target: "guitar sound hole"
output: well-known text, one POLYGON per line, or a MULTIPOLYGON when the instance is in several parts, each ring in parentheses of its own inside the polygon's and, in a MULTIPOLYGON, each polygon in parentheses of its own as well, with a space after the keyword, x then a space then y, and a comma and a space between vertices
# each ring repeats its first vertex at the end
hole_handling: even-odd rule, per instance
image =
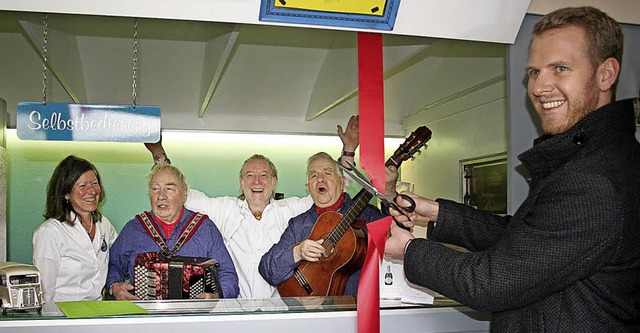
POLYGON ((325 248, 325 251, 324 258, 326 258, 330 257, 333 253, 335 249, 335 247, 333 246, 329 246, 325 248))

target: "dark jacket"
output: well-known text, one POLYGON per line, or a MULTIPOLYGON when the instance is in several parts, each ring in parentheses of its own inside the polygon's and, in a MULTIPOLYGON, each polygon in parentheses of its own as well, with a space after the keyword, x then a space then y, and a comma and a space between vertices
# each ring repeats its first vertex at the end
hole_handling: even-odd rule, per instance
POLYGON ((410 281, 430 288, 475 309, 492 312, 491 329, 496 332, 613 332, 640 331, 640 146, 635 137, 634 114, 631 100, 612 103, 592 112, 565 133, 536 139, 533 147, 519 156, 532 178, 529 195, 512 217, 494 216, 451 201, 441 200, 438 219, 429 239, 410 242, 405 255, 405 273, 410 281), (436 241, 448 242, 468 248, 472 253, 457 252, 439 245, 436 241))
MULTIPOLYGON (((280 241, 276 244, 262 257, 259 267, 259 271, 263 278, 272 285, 276 286, 290 278, 293 274, 295 268, 299 266, 300 262, 294 262, 293 253, 292 249, 294 245, 308 238, 315 224, 319 217, 314 204, 308 211, 297 216, 291 219, 288 226, 282 235, 280 241)), ((380 210, 371 205, 367 205, 364 210, 358 217, 366 222, 370 222, 378 220, 384 217, 380 210)), ((349 295, 356 296, 359 279, 361 270, 358 270, 348 277, 344 295, 349 295)), ((344 215, 352 205, 353 201, 347 194, 345 200, 338 212, 344 215)), ((362 228, 366 233, 366 226, 362 228)))

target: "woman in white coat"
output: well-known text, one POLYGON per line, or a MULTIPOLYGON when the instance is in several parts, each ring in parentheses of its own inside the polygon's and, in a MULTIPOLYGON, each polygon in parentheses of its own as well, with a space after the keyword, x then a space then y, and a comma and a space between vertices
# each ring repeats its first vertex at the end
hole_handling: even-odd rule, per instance
POLYGON ((108 219, 100 213, 99 208, 105 196, 100 176, 94 165, 87 160, 70 155, 58 164, 48 184, 45 216, 47 220, 33 233, 33 262, 40 272, 45 304, 46 308, 52 309, 53 302, 87 300, 100 300, 107 275, 109 250, 117 236, 117 232, 108 219))

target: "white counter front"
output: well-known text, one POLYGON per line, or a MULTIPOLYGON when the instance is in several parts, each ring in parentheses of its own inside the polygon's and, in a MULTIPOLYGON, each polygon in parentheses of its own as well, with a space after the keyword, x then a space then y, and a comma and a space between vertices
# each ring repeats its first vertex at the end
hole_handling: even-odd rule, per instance
MULTIPOLYGON (((179 309, 170 307, 179 303, 170 303, 168 308, 166 301, 146 302, 137 303, 150 311, 145 315, 70 319, 61 314, 55 315, 29 313, 25 314, 11 313, 0 319, 0 332, 15 333, 104 333, 161 333, 196 332, 229 332, 234 333, 257 332, 352 333, 357 332, 355 306, 341 303, 336 307, 315 306, 313 310, 305 310, 265 311, 260 309, 239 313, 235 311, 227 312, 211 309, 210 303, 200 302, 194 307, 189 302, 181 302, 179 309)), ((381 310, 381 332, 489 332, 489 314, 474 311, 466 307, 434 305, 424 306, 403 306, 389 306, 381 310)))

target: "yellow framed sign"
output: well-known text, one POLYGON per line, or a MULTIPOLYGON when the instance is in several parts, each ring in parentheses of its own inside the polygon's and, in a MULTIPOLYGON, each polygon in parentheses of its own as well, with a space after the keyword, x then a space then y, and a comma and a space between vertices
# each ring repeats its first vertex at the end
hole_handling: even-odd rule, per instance
POLYGON ((393 30, 400 0, 261 0, 260 21, 264 21, 318 25, 336 26, 380 30, 393 30))

